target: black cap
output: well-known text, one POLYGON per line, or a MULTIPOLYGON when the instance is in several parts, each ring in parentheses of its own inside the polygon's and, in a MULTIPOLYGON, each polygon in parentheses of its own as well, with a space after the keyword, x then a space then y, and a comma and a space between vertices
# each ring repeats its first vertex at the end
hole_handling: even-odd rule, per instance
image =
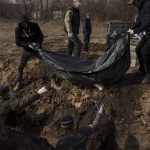
POLYGON ((69 115, 65 115, 67 116, 63 116, 60 120, 60 124, 64 126, 69 126, 73 124, 74 122, 73 117, 69 115))
POLYGON ((29 22, 29 18, 25 15, 22 15, 21 18, 21 22, 29 22))
POLYGON ((0 96, 5 96, 10 90, 8 86, 4 86, 0 85, 0 96))

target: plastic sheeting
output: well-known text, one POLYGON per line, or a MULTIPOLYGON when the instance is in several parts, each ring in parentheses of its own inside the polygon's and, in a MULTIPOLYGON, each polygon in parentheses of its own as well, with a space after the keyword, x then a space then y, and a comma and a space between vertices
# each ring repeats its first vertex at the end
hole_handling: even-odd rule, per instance
POLYGON ((109 50, 105 55, 98 58, 94 60, 86 60, 72 56, 65 55, 61 54, 58 54, 46 51, 41 51, 39 52, 45 62, 46 62, 50 69, 50 72, 64 79, 76 80, 77 81, 83 81, 81 82, 87 81, 95 83, 109 84, 114 82, 118 80, 126 73, 130 66, 130 50, 129 39, 129 35, 125 35, 116 42, 109 50))

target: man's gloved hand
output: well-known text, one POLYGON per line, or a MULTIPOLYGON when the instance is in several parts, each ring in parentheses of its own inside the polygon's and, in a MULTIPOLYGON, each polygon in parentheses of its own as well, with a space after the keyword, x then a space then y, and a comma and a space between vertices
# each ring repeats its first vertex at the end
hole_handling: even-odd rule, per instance
POLYGON ((133 38, 135 38, 139 40, 141 40, 141 38, 138 34, 134 34, 133 38))
POLYGON ((134 34, 134 31, 131 29, 129 29, 128 32, 129 33, 132 35, 134 34))
POLYGON ((28 47, 32 49, 34 49, 33 45, 32 44, 28 44, 28 47))
POLYGON ((39 44, 37 43, 32 43, 33 46, 37 46, 39 44))
POLYGON ((101 85, 99 84, 95 84, 93 85, 101 91, 105 88, 101 85))
POLYGON ((99 113, 102 114, 104 109, 104 105, 103 104, 100 106, 99 113))
POLYGON ((103 104, 101 105, 98 104, 96 100, 95 103, 95 105, 97 110, 99 114, 102 114, 103 112, 104 105, 103 104))
POLYGON ((72 38, 73 37, 73 33, 71 32, 69 32, 68 35, 69 38, 72 38))
POLYGON ((44 87, 43 87, 37 91, 38 94, 42 94, 48 91, 45 85, 44 87))

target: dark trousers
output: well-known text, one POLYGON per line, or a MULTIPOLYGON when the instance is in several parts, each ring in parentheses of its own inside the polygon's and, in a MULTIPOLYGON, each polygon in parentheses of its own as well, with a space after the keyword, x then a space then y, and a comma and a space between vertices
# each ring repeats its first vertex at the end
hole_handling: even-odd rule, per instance
POLYGON ((89 47, 90 37, 90 35, 84 35, 84 45, 83 49, 87 51, 88 51, 89 47))
POLYGON ((73 37, 68 39, 68 45, 67 54, 69 55, 73 55, 74 53, 74 56, 79 57, 80 57, 82 46, 82 44, 79 38, 75 33, 73 36, 73 37))
POLYGON ((40 54, 39 56, 38 52, 31 52, 23 50, 20 60, 18 68, 17 79, 16 80, 17 82, 21 82, 23 78, 23 71, 27 63, 30 58, 35 57, 39 59, 41 59, 40 54))
POLYGON ((150 72, 150 37, 146 37, 145 35, 139 43, 136 49, 136 52, 138 60, 140 65, 139 70, 145 72, 143 71, 150 72))

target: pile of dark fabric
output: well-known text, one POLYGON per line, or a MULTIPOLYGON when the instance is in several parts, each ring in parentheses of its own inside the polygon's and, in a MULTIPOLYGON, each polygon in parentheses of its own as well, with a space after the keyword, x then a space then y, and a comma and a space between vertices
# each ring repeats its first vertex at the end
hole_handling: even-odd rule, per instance
POLYGON ((109 84, 117 81, 118 80, 126 73, 130 66, 130 52, 129 35, 124 35, 124 36, 117 40, 116 42, 109 50, 105 55, 94 60, 83 60, 83 59, 71 56, 64 55, 62 54, 58 54, 46 51, 39 51, 40 54, 50 69, 50 72, 61 78, 66 79, 85 82, 88 81, 94 83, 109 84))

